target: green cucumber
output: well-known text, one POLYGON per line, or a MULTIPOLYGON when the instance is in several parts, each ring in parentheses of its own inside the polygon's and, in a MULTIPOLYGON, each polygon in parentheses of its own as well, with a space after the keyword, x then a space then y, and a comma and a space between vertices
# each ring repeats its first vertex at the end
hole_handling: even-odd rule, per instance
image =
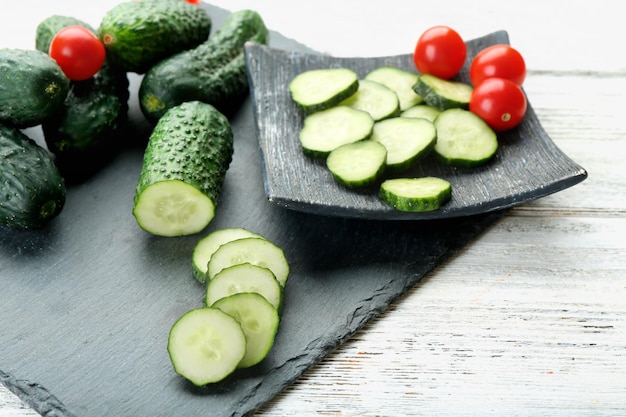
POLYGON ((221 310, 216 308, 197 308, 186 313, 177 320, 172 327, 169 334, 167 348, 170 359, 176 373, 182 376, 198 387, 221 381, 230 375, 235 371, 246 354, 247 341, 243 328, 235 318, 221 310))
POLYGON ((443 179, 434 177, 421 177, 419 178, 396 178, 387 180, 382 183, 380 189, 380 195, 381 199, 398 210, 408 212, 422 212, 433 211, 438 209, 451 198, 451 184, 447 181, 443 179))
POLYGON ((364 111, 345 106, 338 106, 318 111, 305 117, 302 128, 299 133, 299 138, 301 146, 304 152, 314 157, 321 157, 326 158, 331 151, 340 146, 348 143, 352 143, 369 138, 372 134, 374 126, 374 121, 370 115, 364 111))
POLYGON ((238 106, 248 93, 249 89, 244 52, 244 43, 249 42, 264 44, 268 43, 269 32, 260 15, 253 10, 240 10, 229 15, 224 22, 210 38, 193 49, 181 52, 161 61, 146 72, 138 92, 140 108, 147 119, 154 122, 170 108, 183 102, 195 100, 206 102, 214 106, 224 113, 229 113, 238 106))
POLYGON ((48 152, 20 130, 0 123, 0 225, 23 229, 39 228, 47 224, 60 213, 65 203, 66 195, 66 189, 63 179, 48 152))
POLYGON ((192 257, 192 274, 201 284, 206 285, 208 280, 207 273, 208 263, 213 253, 222 245, 233 240, 249 237, 263 238, 263 236, 243 228, 225 228, 221 229, 217 229, 198 241, 195 246, 192 257))
POLYGON ((323 68, 321 69, 314 69, 305 71, 295 76, 289 83, 289 91, 292 99, 299 108, 306 114, 324 110, 337 105, 344 100, 356 93, 359 87, 359 80, 356 72, 347 68, 323 68))
POLYGON ((51 41, 58 31, 68 26, 75 25, 81 26, 88 29, 95 34, 98 32, 92 26, 85 22, 72 16, 58 15, 52 15, 41 21, 36 28, 35 45, 35 49, 43 52, 48 53, 51 41))
POLYGON ((193 101, 171 108, 158 122, 151 134, 144 155, 143 163, 135 194, 133 213, 140 227, 150 233, 162 236, 178 236, 195 234, 204 229, 214 217, 225 175, 232 159, 233 151, 233 135, 230 123, 225 116, 209 104, 193 101))
MULTIPOLYGON (((119 132, 127 120, 129 92, 129 82, 126 72, 113 64, 107 59, 100 70, 92 78, 82 81, 70 81, 70 90, 61 107, 49 118, 41 124, 47 148, 55 154, 55 161, 66 181, 75 182, 81 181, 102 168, 123 145, 119 132)), ((88 24, 70 16, 53 15, 43 20, 37 27, 36 40, 36 48, 46 53, 52 39, 59 30, 70 25, 82 26, 96 33, 88 24)))
POLYGON ((474 167, 485 163, 492 159, 498 148, 498 142, 496 133, 478 116, 468 110, 458 109, 449 109, 441 113, 435 120, 434 124, 437 131, 437 142, 434 148, 435 153, 445 164, 462 167, 474 167))
POLYGON ((353 143, 343 145, 331 151, 327 158, 326 163, 329 170, 335 179, 339 182, 349 187, 364 187, 372 184, 378 180, 384 172, 386 167, 387 150, 382 143, 372 140, 363 140, 353 143))
POLYGON ((437 132, 433 123, 423 118, 409 118, 398 117, 384 120, 375 124, 373 129, 372 140, 377 141, 383 144, 387 150, 386 166, 391 170, 398 171, 407 168, 426 156, 432 151, 437 141, 437 132))
POLYGON ((374 69, 364 77, 367 80, 374 81, 382 84, 395 91, 398 97, 401 111, 405 110, 418 104, 423 102, 423 98, 413 90, 413 85, 417 82, 418 74, 414 72, 399 68, 390 66, 385 66, 374 69))
POLYGON ((280 319, 278 312, 264 297, 257 293, 248 292, 250 293, 239 293, 220 299, 213 304, 214 308, 221 310, 230 315, 238 321, 242 328, 246 339, 246 351, 245 355, 238 364, 238 368, 248 368, 257 364, 263 360, 269 353, 273 345, 278 330, 280 319))
POLYGON ((441 112, 438 108, 425 104, 418 104, 403 111, 400 116, 407 118, 423 118, 433 122, 436 118, 441 112))
POLYGON ((213 279, 219 272, 226 268, 239 264, 248 263, 269 269, 283 288, 287 281, 289 273, 289 265, 282 249, 268 240, 251 237, 231 241, 220 246, 212 255, 208 264, 207 272, 209 279, 213 279))
POLYGON ((283 294, 283 288, 270 269, 248 263, 241 263, 223 269, 210 280, 207 286, 205 297, 205 305, 210 308, 216 302, 221 299, 238 293, 247 292, 253 292, 262 295, 276 310, 280 312, 282 308, 283 294))
POLYGON ((375 122, 392 117, 398 116, 400 112, 399 102, 397 94, 392 90, 382 84, 368 80, 360 80, 358 89, 353 95, 338 104, 343 105, 368 112, 375 122))
POLYGON ((208 39, 211 29, 211 18, 205 9, 181 0, 150 0, 132 1, 128 0, 118 4, 104 14, 98 30, 98 34, 106 49, 107 56, 112 62, 130 72, 142 74, 159 61, 181 51, 192 48, 208 39))
POLYGON ((471 85, 460 81, 442 79, 431 74, 421 74, 414 85, 413 88, 416 93, 423 97, 425 103, 441 110, 453 108, 459 108, 468 109, 469 103, 473 89, 471 85))
POLYGON ((40 124, 51 116, 62 104, 69 91, 70 82, 56 62, 46 53, 36 50, 1 48, 0 53, 0 121, 20 128, 32 127, 40 124))

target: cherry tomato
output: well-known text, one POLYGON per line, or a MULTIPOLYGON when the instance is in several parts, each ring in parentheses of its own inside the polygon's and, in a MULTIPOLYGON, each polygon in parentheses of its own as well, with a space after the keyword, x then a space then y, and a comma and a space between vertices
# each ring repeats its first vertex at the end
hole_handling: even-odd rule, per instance
POLYGON ((516 126, 523 120, 527 107, 527 101, 524 93, 521 87, 517 84, 510 80, 501 78, 488 78, 483 81, 474 88, 470 99, 469 110, 481 117, 494 131, 499 132, 511 129, 516 126))
POLYGON ((414 51, 413 58, 415 65, 419 72, 424 73, 428 73, 444 79, 449 79, 458 73, 462 67, 465 61, 467 53, 467 48, 465 43, 459 34, 454 30, 446 26, 435 26, 426 30, 419 38, 414 51))
POLYGON ((199 5, 201 4, 201 0, 183 0, 186 1, 191 4, 195 5, 199 5))
POLYGON ((56 61, 63 71, 70 80, 79 81, 89 79, 99 71, 103 64, 106 57, 105 47, 95 34, 88 29, 78 25, 71 25, 60 30, 52 39, 49 50, 49 55, 56 61))
POLYGON ((477 85, 485 79, 490 77, 505 78, 510 80, 521 86, 526 76, 526 65, 523 57, 517 50, 510 46, 505 44, 497 44, 486 48, 480 51, 471 62, 470 69, 470 78, 473 85, 477 85))

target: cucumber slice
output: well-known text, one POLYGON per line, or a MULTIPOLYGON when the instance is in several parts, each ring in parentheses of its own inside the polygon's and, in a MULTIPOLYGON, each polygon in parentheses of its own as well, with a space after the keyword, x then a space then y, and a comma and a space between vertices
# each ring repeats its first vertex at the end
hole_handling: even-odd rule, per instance
POLYGON ((375 141, 379 142, 384 145, 387 150, 386 164, 388 168, 397 171, 407 168, 415 162, 429 154, 432 150, 437 140, 437 133, 433 123, 425 119, 419 118, 406 118, 399 117, 384 120, 375 124, 371 138, 375 141))
POLYGON ((206 306, 210 307, 216 302, 221 299, 238 293, 247 292, 254 292, 259 294, 265 298, 279 313, 282 307, 283 293, 283 289, 273 274, 269 269, 248 263, 243 263, 224 268, 211 279, 207 286, 205 300, 206 306))
POLYGON ((238 364, 238 368, 247 368, 257 364, 263 360, 269 353, 274 343, 275 337, 277 333, 280 319, 276 309, 263 297, 259 294, 250 292, 251 293, 239 293, 218 300, 214 305, 214 307, 223 311, 237 320, 241 326, 245 335, 246 343, 246 351, 245 355, 238 364))
POLYGON ((382 84, 390 88, 396 92, 399 100, 400 110, 405 110, 418 104, 423 102, 423 98, 414 91, 413 86, 417 81, 418 77, 417 73, 395 67, 385 66, 373 70, 366 75, 363 79, 374 81, 382 84))
POLYGON ((427 104, 442 110, 453 108, 461 108, 468 109, 470 99, 473 90, 472 86, 463 82, 451 80, 446 80, 430 74, 423 74, 419 76, 413 88, 416 93, 423 97, 424 101, 427 104))
POLYGON ((397 94, 391 89, 380 83, 368 80, 360 80, 358 90, 353 95, 338 104, 343 105, 360 110, 368 112, 372 118, 376 121, 398 116, 400 112, 399 101, 397 94))
POLYGON ((230 315, 217 308, 199 308, 187 312, 175 322, 170 331, 167 348, 171 362, 176 372, 198 386, 221 381, 234 371, 246 354, 246 337, 242 326, 230 315))
POLYGON ((437 142, 434 148, 436 155, 447 164, 462 167, 472 167, 484 164, 492 158, 498 149, 497 135, 481 118, 468 110, 458 109, 450 109, 441 113, 434 122, 437 132, 437 142))
POLYGON ((306 113, 310 113, 326 109, 336 105, 356 92, 358 88, 358 75, 353 70, 346 68, 325 68, 305 71, 299 74, 293 78, 289 85, 289 90, 293 101, 306 113))
POLYGON ((268 240, 255 238, 242 238, 226 243, 220 246, 212 255, 208 264, 208 268, 207 272, 209 279, 213 279, 219 272, 228 267, 244 263, 248 263, 269 269, 283 288, 285 286, 289 273, 289 265, 282 249, 268 240))
POLYGON ((385 147, 382 143, 371 140, 364 140, 355 143, 343 145, 330 152, 326 161, 329 170, 337 181, 349 187, 360 187, 370 185, 379 179, 386 168, 387 151, 385 147))
POLYGON ((381 184, 380 191, 380 198, 398 210, 408 212, 423 212, 437 210, 446 202, 451 198, 451 184, 447 181, 443 179, 434 177, 423 177, 419 178, 399 178, 386 180, 381 184))
POLYGON ((433 122, 442 111, 435 107, 425 104, 419 104, 402 112, 400 116, 408 118, 424 118, 432 122, 433 122))
POLYGON ((192 272, 194 277, 202 284, 206 284, 208 279, 207 274, 208 263, 213 253, 223 244, 233 240, 250 237, 263 238, 263 236, 243 228, 226 228, 216 230, 199 240, 195 246, 192 257, 192 272))
POLYGON ((321 157, 326 158, 332 150, 342 145, 355 142, 371 137, 374 121, 368 112, 354 109, 346 106, 337 106, 311 114, 304 119, 303 125, 299 137, 302 148, 305 153, 315 157, 321 157))

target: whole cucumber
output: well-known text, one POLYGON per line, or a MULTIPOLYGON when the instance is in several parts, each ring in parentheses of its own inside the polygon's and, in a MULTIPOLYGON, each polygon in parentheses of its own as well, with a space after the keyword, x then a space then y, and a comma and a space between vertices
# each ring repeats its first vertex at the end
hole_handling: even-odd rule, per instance
POLYGON ((170 108, 186 101, 197 100, 208 103, 216 107, 223 113, 227 113, 240 102, 248 92, 248 83, 244 52, 244 43, 249 42, 268 44, 269 33, 260 15, 253 10, 241 10, 230 14, 219 29, 205 42, 193 49, 176 54, 158 63, 147 71, 142 81, 139 92, 139 99, 141 110, 148 120, 155 122, 170 108))
POLYGON ((70 82, 56 62, 45 53, 37 50, 1 48, 0 53, 0 121, 21 128, 35 126, 40 124, 54 113, 57 108, 61 106, 69 91, 70 82))
MULTIPOLYGON (((99 170, 125 145, 120 132, 126 121, 128 113, 129 81, 126 72, 107 58, 101 69, 90 79, 70 82, 71 88, 63 104, 56 113, 41 124, 48 149, 55 154, 55 161, 67 182, 79 182, 87 178, 99 170)), ((54 35, 60 30, 70 25, 80 25, 96 33, 87 23, 70 16, 53 15, 45 19, 38 25, 36 35, 36 48, 43 51, 47 50, 54 35)))
POLYGON ((181 0, 140 0, 138 1, 127 1, 120 3, 105 13, 98 30, 100 39, 104 43, 108 56, 114 64, 119 65, 127 71, 142 74, 157 62, 180 51, 192 48, 205 41, 209 37, 211 29, 211 18, 205 9, 181 0))
POLYGON ((65 204, 66 192, 65 183, 52 159, 47 151, 17 128, 0 123, 0 225, 23 229, 30 229, 42 227, 59 214, 65 204))

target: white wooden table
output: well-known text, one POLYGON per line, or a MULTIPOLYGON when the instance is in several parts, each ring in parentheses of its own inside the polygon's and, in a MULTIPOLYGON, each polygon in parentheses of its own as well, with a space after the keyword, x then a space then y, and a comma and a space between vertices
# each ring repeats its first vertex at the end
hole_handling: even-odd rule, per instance
MULTIPOLYGON (((571 3, 530 0, 523 2, 441 0, 436 2, 329 0, 306 2, 243 0, 217 0, 211 4, 231 10, 250 8, 260 12, 269 27, 316 50, 338 56, 392 55, 410 52, 422 30, 436 24, 449 24, 469 39, 500 29, 507 30, 512 44, 524 54, 529 71, 524 87, 544 128, 561 149, 590 172, 588 179, 573 188, 513 209, 471 245, 437 269, 390 308, 267 405, 258 416, 625 416, 626 410, 626 179, 623 171, 626 133, 623 117, 626 86, 626 28, 617 2, 599 1, 585 8, 571 3)), ((32 47, 34 28, 39 21, 52 14, 70 14, 97 25, 102 14, 118 0, 52 2, 21 0, 0 12, 0 47, 32 47)), ((0 384, 0 417, 36 415, 0 384)))

